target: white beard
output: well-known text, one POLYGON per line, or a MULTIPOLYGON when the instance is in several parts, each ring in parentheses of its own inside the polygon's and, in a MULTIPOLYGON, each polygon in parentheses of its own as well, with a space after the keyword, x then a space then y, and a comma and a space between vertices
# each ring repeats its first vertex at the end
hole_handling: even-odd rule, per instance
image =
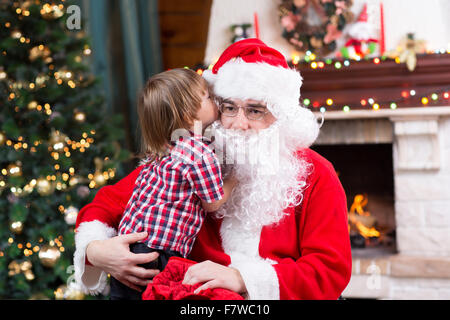
POLYGON ((230 170, 230 166, 234 170, 234 174, 239 182, 228 200, 216 214, 219 218, 232 217, 238 220, 243 228, 247 230, 257 230, 264 226, 279 222, 286 214, 285 209, 291 206, 297 206, 302 202, 303 192, 306 187, 306 180, 311 170, 312 165, 303 159, 299 159, 295 154, 299 147, 289 137, 289 130, 283 130, 283 126, 276 122, 268 128, 256 132, 252 130, 240 130, 224 129, 219 122, 215 122, 212 127, 214 138, 214 146, 219 159, 224 162, 223 169, 224 179, 230 170))

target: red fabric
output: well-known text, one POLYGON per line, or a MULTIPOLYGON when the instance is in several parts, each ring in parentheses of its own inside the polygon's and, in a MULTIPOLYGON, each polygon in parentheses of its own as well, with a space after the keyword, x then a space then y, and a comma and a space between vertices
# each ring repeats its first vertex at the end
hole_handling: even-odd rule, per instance
MULTIPOLYGON (((280 299, 337 299, 348 284, 351 274, 351 253, 348 229, 346 196, 343 189, 331 163, 312 150, 306 149, 298 154, 310 161, 314 168, 308 179, 308 187, 305 191, 302 204, 295 208, 290 209, 292 213, 275 226, 267 226, 262 229, 259 247, 259 253, 262 258, 270 258, 278 263, 273 266, 279 279, 280 299)), ((139 172, 140 167, 114 186, 103 187, 92 203, 81 210, 76 224, 86 221, 98 220, 116 228, 127 203, 132 193, 134 182, 139 172)), ((222 248, 220 237, 221 222, 208 214, 195 242, 189 258, 195 261, 209 260, 224 265, 231 264, 230 257, 222 248)))
POLYGON ((203 284, 200 283, 193 285, 182 284, 185 274, 189 267, 197 263, 194 261, 177 257, 171 257, 163 271, 153 278, 152 284, 150 282, 142 295, 142 300, 243 300, 244 298, 238 294, 230 290, 218 288, 202 290, 197 295, 193 292, 203 284))
POLYGON ((275 66, 280 66, 287 69, 289 67, 283 54, 276 50, 268 46, 260 40, 255 38, 250 38, 235 42, 224 51, 215 64, 212 69, 213 74, 217 74, 218 70, 227 62, 235 58, 241 58, 248 63, 266 63, 275 66))

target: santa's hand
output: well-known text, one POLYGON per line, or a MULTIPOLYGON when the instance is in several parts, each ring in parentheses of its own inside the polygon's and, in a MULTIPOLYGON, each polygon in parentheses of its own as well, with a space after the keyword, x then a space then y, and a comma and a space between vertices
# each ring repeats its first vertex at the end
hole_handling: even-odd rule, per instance
POLYGON ((193 265, 186 271, 184 279, 182 283, 192 285, 203 282, 201 286, 197 288, 194 292, 196 294, 205 289, 221 288, 228 289, 241 294, 246 293, 246 287, 239 271, 236 269, 218 264, 211 261, 205 261, 200 263, 193 265))
POLYGON ((97 240, 90 242, 86 249, 86 255, 90 263, 94 266, 101 269, 122 283, 135 290, 142 291, 138 286, 146 286, 155 275, 159 273, 160 270, 146 269, 137 265, 144 264, 153 261, 158 257, 158 253, 154 252, 143 254, 135 254, 130 252, 129 245, 147 237, 147 232, 117 236, 104 240, 97 240))

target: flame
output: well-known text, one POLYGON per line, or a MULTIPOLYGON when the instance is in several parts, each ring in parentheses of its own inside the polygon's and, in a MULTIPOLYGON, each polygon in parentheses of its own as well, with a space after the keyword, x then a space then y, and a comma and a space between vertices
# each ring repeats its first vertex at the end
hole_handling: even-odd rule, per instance
MULTIPOLYGON (((363 207, 367 206, 368 200, 364 195, 359 194, 355 196, 354 201, 349 211, 349 215, 348 217, 350 222, 356 227, 359 232, 365 239, 375 237, 380 237, 380 232, 374 227, 368 227, 363 224, 358 218, 358 216, 363 216, 367 217, 371 216, 369 211, 364 211, 363 207)), ((349 228, 350 230, 350 223, 349 228)))

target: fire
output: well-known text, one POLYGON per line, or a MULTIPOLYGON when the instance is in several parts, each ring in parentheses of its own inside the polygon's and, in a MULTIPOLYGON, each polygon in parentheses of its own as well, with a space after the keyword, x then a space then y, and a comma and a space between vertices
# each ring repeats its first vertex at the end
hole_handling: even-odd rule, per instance
POLYGON ((380 233, 374 226, 376 220, 371 216, 370 212, 364 210, 364 207, 368 204, 368 199, 363 195, 359 194, 354 197, 354 201, 349 211, 348 218, 350 223, 349 226, 349 231, 352 225, 357 229, 360 235, 366 239, 376 237, 380 237, 380 233))

